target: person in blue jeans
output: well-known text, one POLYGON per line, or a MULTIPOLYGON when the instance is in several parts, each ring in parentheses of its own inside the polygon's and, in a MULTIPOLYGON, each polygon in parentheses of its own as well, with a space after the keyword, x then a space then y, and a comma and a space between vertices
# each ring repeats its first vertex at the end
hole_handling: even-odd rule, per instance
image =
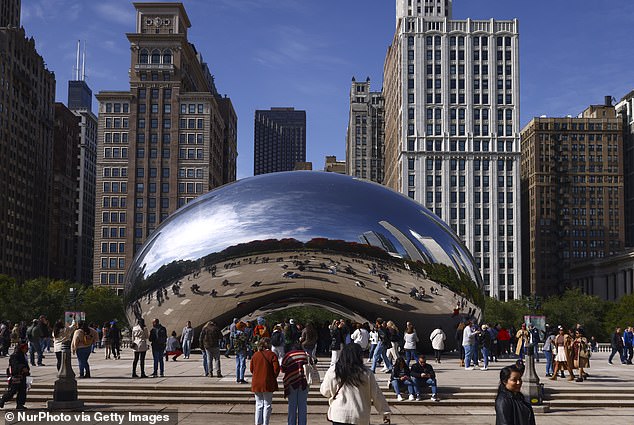
POLYGON ((247 382, 244 378, 246 367, 246 363, 248 342, 248 338, 244 331, 247 324, 241 321, 236 324, 235 332, 232 339, 233 347, 235 353, 236 369, 236 383, 246 384, 247 382))
POLYGON ((431 364, 427 364, 425 355, 419 354, 417 363, 413 364, 410 370, 411 378, 414 384, 417 400, 422 400, 422 390, 425 386, 429 386, 431 389, 431 401, 439 401, 437 393, 437 384, 435 372, 431 364))
POLYGON ((304 373, 304 365, 308 364, 311 360, 308 355, 301 347, 298 343, 294 343, 285 355, 280 364, 280 368, 284 375, 283 379, 284 387, 284 394, 288 401, 288 416, 287 425, 307 425, 307 401, 309 389, 307 378, 304 373))
POLYGON ((153 319, 153 327, 150 332, 149 341, 151 342, 154 365, 152 377, 156 377, 158 372, 160 372, 160 376, 164 377, 164 354, 167 342, 167 331, 165 327, 161 325, 158 318, 153 319))
POLYGON ((390 380, 397 397, 397 401, 403 401, 400 391, 400 387, 403 386, 407 387, 410 401, 414 400, 416 392, 415 387, 410 375, 410 369, 402 356, 399 356, 396 360, 393 366, 390 380))
POLYGON ((387 355, 387 351, 388 345, 391 346, 385 324, 381 319, 377 319, 376 323, 376 327, 378 335, 378 342, 373 354, 371 370, 374 374, 376 367, 376 365, 380 357, 384 363, 384 370, 387 372, 391 372, 392 368, 392 363, 387 355))

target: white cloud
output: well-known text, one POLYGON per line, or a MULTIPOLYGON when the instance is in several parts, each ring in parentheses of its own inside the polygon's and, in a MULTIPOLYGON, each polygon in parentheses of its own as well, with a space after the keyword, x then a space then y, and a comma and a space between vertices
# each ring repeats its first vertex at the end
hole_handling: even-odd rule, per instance
POLYGON ((103 2, 95 5, 95 11, 100 14, 101 17, 109 21, 134 27, 135 23, 135 12, 130 3, 126 2, 103 2))

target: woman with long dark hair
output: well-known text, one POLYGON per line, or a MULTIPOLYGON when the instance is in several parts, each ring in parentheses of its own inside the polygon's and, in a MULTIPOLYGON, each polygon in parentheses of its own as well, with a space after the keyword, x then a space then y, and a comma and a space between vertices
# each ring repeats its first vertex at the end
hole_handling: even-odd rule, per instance
POLYGON ((135 378, 139 377, 136 372, 137 368, 137 365, 140 361, 140 366, 141 378, 146 378, 145 367, 145 359, 148 348, 149 331, 145 324, 144 318, 139 318, 136 325, 133 328, 131 333, 132 341, 132 348, 134 352, 134 358, 132 368, 132 377, 135 378))
POLYGON ((536 425, 534 412, 531 405, 525 400, 523 395, 520 390, 522 385, 522 371, 515 365, 511 365, 503 368, 500 372, 500 381, 497 395, 495 403, 496 417, 496 425, 536 425))
POLYGON ((374 405, 377 412, 383 415, 383 423, 389 424, 391 411, 385 398, 376 381, 374 374, 363 363, 363 352, 360 346, 354 343, 344 345, 337 363, 326 372, 320 388, 321 394, 329 399, 328 419, 334 424, 359 424, 366 425, 370 423, 371 405, 374 405))

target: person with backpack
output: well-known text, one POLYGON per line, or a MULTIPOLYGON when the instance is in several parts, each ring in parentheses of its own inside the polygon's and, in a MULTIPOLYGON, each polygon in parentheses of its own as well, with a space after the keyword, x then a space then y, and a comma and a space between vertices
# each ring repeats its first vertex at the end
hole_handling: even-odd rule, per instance
POLYGON ((34 366, 36 365, 35 360, 35 353, 37 353, 37 366, 44 366, 43 361, 43 354, 41 340, 42 335, 41 330, 38 319, 33 319, 31 327, 28 327, 26 332, 29 345, 30 364, 34 366))
POLYGON ((30 375, 29 365, 26 359, 26 353, 28 349, 28 345, 25 343, 19 343, 15 348, 14 352, 9 359, 9 368, 7 369, 9 378, 7 392, 3 394, 0 400, 0 408, 4 408, 4 404, 13 398, 17 392, 16 407, 17 410, 26 410, 25 404, 27 395, 27 390, 26 377, 30 375))
POLYGON ((222 338, 222 334, 219 328, 215 322, 209 320, 202 330, 199 339, 201 349, 205 350, 207 358, 207 369, 209 376, 213 377, 213 374, 212 361, 216 371, 216 376, 219 378, 223 377, 221 372, 220 355, 220 341, 222 338))
POLYGON ((160 324, 159 319, 155 318, 152 322, 153 326, 150 332, 149 339, 151 343, 152 352, 154 363, 152 377, 157 377, 157 371, 160 372, 160 377, 164 377, 164 354, 166 347, 168 337, 166 328, 160 324))
POLYGON ((277 324, 274 328, 271 336, 271 340, 272 350, 276 355, 280 359, 284 357, 285 353, 285 335, 280 324, 277 324))
POLYGON ((239 321, 236 325, 234 334, 232 339, 233 347, 235 353, 236 365, 236 382, 242 384, 246 384, 247 382, 244 378, 246 367, 247 348, 249 344, 248 336, 245 334, 244 330, 246 327, 246 323, 239 321))

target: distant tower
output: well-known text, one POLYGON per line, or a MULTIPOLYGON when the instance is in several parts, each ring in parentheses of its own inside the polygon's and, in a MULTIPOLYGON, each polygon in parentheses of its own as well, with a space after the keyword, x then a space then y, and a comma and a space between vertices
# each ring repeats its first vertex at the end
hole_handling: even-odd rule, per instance
POLYGON ((81 68, 80 65, 80 41, 78 41, 77 48, 77 53, 75 73, 75 80, 69 81, 68 90, 68 108, 72 110, 86 110, 90 112, 92 111, 92 92, 85 81, 85 63, 86 57, 85 42, 84 45, 83 55, 81 55, 81 68))
POLYGON ((0 0, 0 27, 4 28, 7 27, 13 27, 20 28, 20 22, 21 0, 0 0))
POLYGON ((78 159, 76 214, 76 226, 75 230, 77 251, 75 255, 75 281, 85 284, 90 284, 93 280, 94 229, 95 225, 97 135, 98 119, 92 112, 92 92, 85 80, 86 49, 85 45, 80 59, 80 44, 78 40, 76 64, 74 80, 68 82, 68 109, 79 118, 80 122, 79 146, 77 151, 78 159))
POLYGON ((289 108, 272 108, 268 110, 256 110, 255 115, 254 148, 254 175, 276 172, 294 170, 296 162, 306 162, 306 112, 289 108))

